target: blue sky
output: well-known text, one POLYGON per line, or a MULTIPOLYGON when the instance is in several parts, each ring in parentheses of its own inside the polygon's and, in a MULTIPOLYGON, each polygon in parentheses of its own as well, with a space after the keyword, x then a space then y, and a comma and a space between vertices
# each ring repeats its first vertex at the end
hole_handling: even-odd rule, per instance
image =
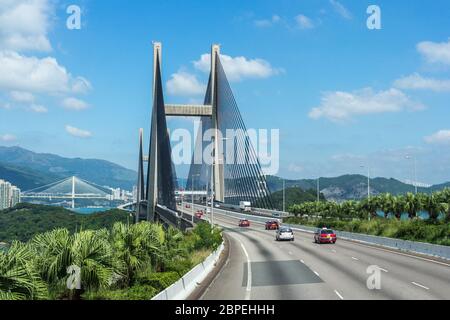
MULTIPOLYGON (((0 145, 18 145, 39 152, 55 153, 63 156, 106 159, 134 169, 136 165, 138 129, 143 127, 148 134, 151 108, 152 40, 163 41, 163 69, 166 100, 175 103, 201 101, 208 74, 202 69, 201 55, 209 53, 211 44, 220 43, 229 61, 225 66, 240 109, 248 128, 280 129, 280 175, 289 178, 304 178, 366 172, 360 165, 370 165, 373 176, 394 177, 403 180, 412 179, 412 162, 404 158, 408 153, 417 157, 418 181, 425 183, 450 182, 450 3, 446 1, 351 1, 347 0, 215 1, 104 1, 2 0, 0 4, 0 145), (82 30, 68 30, 66 8, 73 3, 82 9, 82 30), (376 3, 381 9, 382 30, 368 30, 366 7, 376 3)), ((189 126, 190 121, 170 120, 170 127, 189 126)), ((187 168, 180 168, 179 174, 183 177, 187 168)))

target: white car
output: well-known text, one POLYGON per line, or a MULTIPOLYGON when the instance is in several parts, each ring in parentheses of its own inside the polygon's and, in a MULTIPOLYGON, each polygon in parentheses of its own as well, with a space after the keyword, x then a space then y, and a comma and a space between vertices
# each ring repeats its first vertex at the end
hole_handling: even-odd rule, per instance
POLYGON ((283 227, 279 229, 276 234, 276 241, 294 241, 294 234, 292 229, 285 227, 283 227))

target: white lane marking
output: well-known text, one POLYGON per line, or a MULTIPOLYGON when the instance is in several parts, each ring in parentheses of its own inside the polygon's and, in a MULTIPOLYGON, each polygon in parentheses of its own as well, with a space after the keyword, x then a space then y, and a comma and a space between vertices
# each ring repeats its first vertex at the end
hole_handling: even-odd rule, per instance
POLYGON ((289 251, 289 255, 293 255, 293 252, 291 251, 289 251))
POLYGON ((344 300, 343 296, 336 290, 334 290, 335 294, 342 300, 344 300))
POLYGON ((305 264, 304 260, 300 260, 301 263, 305 264))
POLYGON ((429 288, 425 286, 415 282, 412 282, 412 284, 422 288, 426 290, 429 290, 429 288))
MULTIPOLYGON (((376 250, 384 251, 393 254, 401 255, 421 260, 450 267, 450 263, 447 263, 422 257, 409 254, 396 251, 392 251, 396 249, 383 249, 382 247, 378 247, 375 245, 366 245, 363 243, 357 241, 353 241, 348 239, 341 239, 344 241, 348 242, 369 248, 376 250)), ((314 232, 310 232, 299 228, 293 227, 292 228, 292 229, 299 231, 303 233, 311 234, 314 232)), ((224 215, 229 218, 230 218, 230 216, 226 214, 227 210, 217 210, 217 209, 214 211, 221 211, 226 213, 223 213, 218 212, 216 213, 224 215)), ((243 216, 247 216, 249 220, 253 220, 255 216, 247 215, 240 215, 243 216)), ((258 224, 264 225, 264 223, 257 221, 251 221, 258 224)), ((235 212, 230 211, 234 214, 236 214, 236 212, 235 212)), ((237 217, 233 217, 231 218, 235 218, 237 217)), ((201 206, 196 205, 199 207, 201 206)))
POLYGON ((359 261, 359 259, 355 257, 352 257, 353 260, 358 261, 359 261))
POLYGON ((250 300, 252 284, 252 278, 251 263, 249 255, 245 247, 241 241, 239 240, 241 247, 242 248, 247 259, 247 284, 246 291, 245 300, 250 300))
POLYGON ((384 269, 380 267, 378 267, 378 269, 386 273, 388 273, 388 270, 384 269))
POLYGON ((319 273, 315 271, 313 272, 319 277, 320 277, 319 273))
POLYGON ((330 250, 334 253, 338 252, 334 249, 330 250))

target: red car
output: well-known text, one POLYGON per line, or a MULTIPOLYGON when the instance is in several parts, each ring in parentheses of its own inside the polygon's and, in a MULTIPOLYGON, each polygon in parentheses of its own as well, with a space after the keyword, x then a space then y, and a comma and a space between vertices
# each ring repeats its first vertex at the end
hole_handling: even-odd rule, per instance
POLYGON ((202 219, 203 215, 204 215, 203 211, 199 210, 198 210, 195 215, 196 218, 198 219, 202 219))
POLYGON ((239 227, 250 227, 250 221, 246 219, 242 219, 244 220, 240 220, 239 223, 239 227))
POLYGON ((336 234, 333 230, 326 228, 322 228, 324 229, 319 229, 315 232, 314 237, 315 244, 316 243, 320 243, 318 244, 325 243, 336 243, 337 237, 336 238, 336 234))
POLYGON ((186 203, 185 208, 191 208, 191 207, 188 203, 187 205, 186 203))
POLYGON ((265 230, 278 230, 280 226, 279 227, 279 222, 277 221, 267 221, 265 225, 265 230))

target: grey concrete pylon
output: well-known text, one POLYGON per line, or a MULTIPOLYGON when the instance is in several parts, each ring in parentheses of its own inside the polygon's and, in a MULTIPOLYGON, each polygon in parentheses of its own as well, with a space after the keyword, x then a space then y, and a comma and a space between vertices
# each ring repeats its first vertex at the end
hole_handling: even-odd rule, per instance
POLYGON ((140 220, 140 217, 142 213, 142 200, 143 202, 145 196, 144 177, 144 169, 143 146, 143 129, 140 129, 139 134, 139 151, 138 170, 138 174, 137 189, 136 198, 137 196, 136 202, 135 221, 137 224, 140 220))
POLYGON ((150 151, 148 164, 147 183, 147 192, 146 196, 147 200, 147 221, 155 221, 155 208, 157 204, 158 188, 158 145, 157 141, 158 127, 156 102, 157 80, 157 72, 161 70, 162 43, 156 42, 153 45, 153 91, 152 89, 153 102, 150 143, 150 151))
POLYGON ((214 170, 212 171, 214 188, 214 199, 220 202, 224 202, 225 198, 224 175, 223 139, 223 135, 220 131, 219 127, 218 106, 219 108, 218 99, 218 92, 219 88, 218 85, 217 64, 220 54, 220 45, 213 45, 211 51, 211 84, 212 120, 212 124, 214 132, 214 142, 213 155, 214 153, 213 166, 214 170))

